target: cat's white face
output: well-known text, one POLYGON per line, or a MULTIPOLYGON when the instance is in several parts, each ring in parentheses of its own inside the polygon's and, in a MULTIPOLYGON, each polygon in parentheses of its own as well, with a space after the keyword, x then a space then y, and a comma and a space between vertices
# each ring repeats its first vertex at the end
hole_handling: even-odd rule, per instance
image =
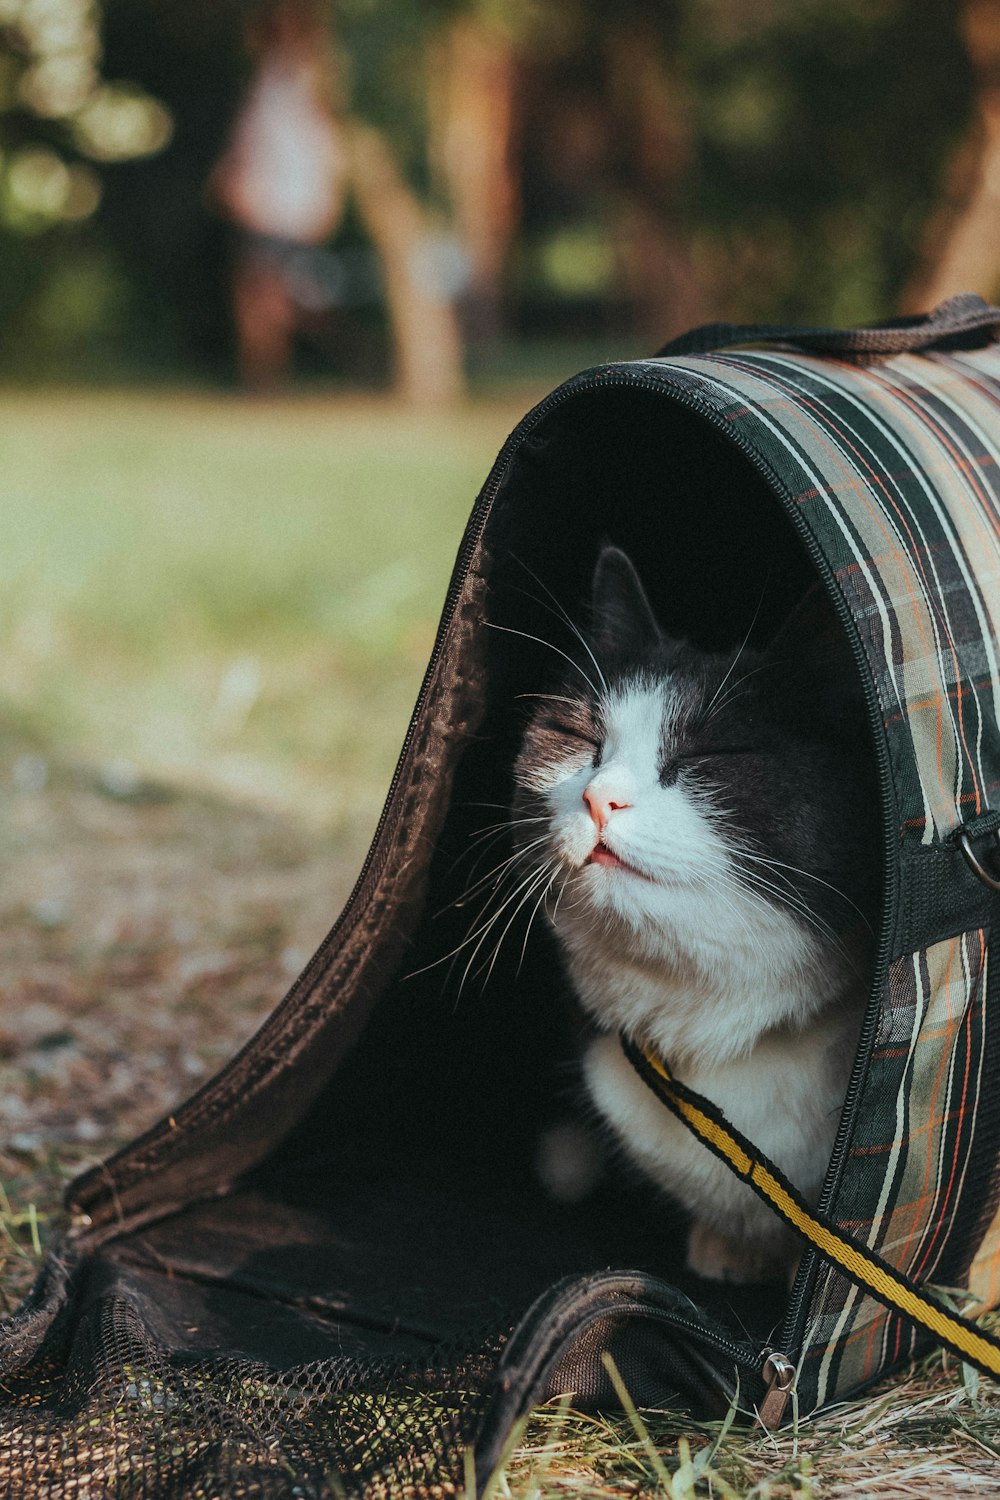
POLYGON ((589 720, 564 715, 530 738, 518 765, 518 781, 535 812, 533 859, 555 871, 545 912, 562 944, 571 977, 582 1002, 601 1022, 656 1041, 666 1053, 722 1056, 742 1054, 763 1031, 792 1017, 804 1019, 842 979, 818 931, 768 894, 759 859, 735 831, 726 803, 742 758, 738 750, 711 760, 690 751, 684 725, 690 698, 665 675, 625 677, 600 696, 589 720))
MULTIPOLYGON (((601 742, 553 737, 547 757, 520 768, 524 784, 538 795, 549 815, 546 851, 559 861, 579 909, 615 916, 640 929, 653 922, 699 915, 690 908, 693 897, 704 903, 731 881, 729 852, 719 826, 723 814, 694 766, 682 766, 664 783, 664 747, 671 744, 677 710, 667 678, 657 682, 635 679, 619 684, 601 699, 601 742)), ((560 910, 553 908, 558 931, 560 910)))
MULTIPOLYGON (((762 1030, 803 1007, 799 994, 803 974, 813 971, 821 954, 814 932, 741 875, 741 843, 728 824, 724 789, 712 781, 709 764, 693 753, 685 760, 684 695, 673 690, 669 673, 657 679, 627 676, 599 698, 592 720, 593 741, 584 738, 584 722, 560 719, 519 760, 518 779, 541 820, 542 841, 534 856, 557 870, 545 912, 561 942, 579 999, 604 1023, 657 1040, 667 1052, 688 1049, 718 1057, 745 1049, 762 1030), (734 1005, 733 996, 756 998, 734 1005)), ((819 1000, 824 985, 812 987, 819 1000)))

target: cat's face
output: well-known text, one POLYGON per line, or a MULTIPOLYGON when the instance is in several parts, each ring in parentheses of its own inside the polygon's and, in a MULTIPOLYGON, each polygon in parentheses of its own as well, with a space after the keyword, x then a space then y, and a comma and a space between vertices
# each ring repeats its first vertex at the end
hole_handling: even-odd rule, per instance
POLYGON ((816 700, 795 704, 797 671, 784 670, 784 651, 710 654, 664 637, 626 556, 610 547, 603 552, 594 577, 594 628, 578 654, 576 670, 550 695, 538 699, 515 766, 514 830, 522 848, 549 862, 554 880, 547 911, 558 933, 579 935, 588 923, 631 931, 640 947, 651 941, 683 942, 687 933, 703 948, 711 933, 728 942, 755 942, 754 926, 780 911, 791 933, 820 942, 853 926, 872 886, 870 781, 865 752, 817 721, 816 700))

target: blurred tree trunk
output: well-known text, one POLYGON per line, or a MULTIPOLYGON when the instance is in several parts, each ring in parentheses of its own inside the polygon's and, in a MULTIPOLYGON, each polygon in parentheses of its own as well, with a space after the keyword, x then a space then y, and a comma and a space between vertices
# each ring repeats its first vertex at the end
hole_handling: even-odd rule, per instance
POLYGON ((347 126, 351 182, 358 211, 382 265, 394 341, 397 388, 406 400, 419 405, 444 405, 458 400, 464 389, 462 344, 456 311, 440 271, 440 239, 430 215, 405 180, 385 138, 374 128, 353 122, 347 126))
POLYGON ((456 228, 469 264, 469 281, 466 296, 470 332, 482 336, 496 333, 500 330, 504 268, 519 218, 519 186, 513 157, 517 124, 517 65, 512 41, 499 28, 470 13, 454 19, 437 43, 431 74, 431 162, 451 204, 456 228))
POLYGON ((680 196, 692 155, 690 116, 680 86, 664 64, 661 44, 654 28, 634 23, 613 26, 607 36, 608 91, 617 169, 609 187, 615 209, 619 259, 641 331, 657 345, 709 317, 710 300, 680 221, 680 196))
POLYGON ((921 264, 901 300, 904 312, 920 312, 961 291, 976 291, 988 298, 995 297, 1000 286, 1000 4, 995 0, 965 0, 963 7, 963 31, 977 80, 976 114, 969 134, 952 162, 945 188, 944 201, 930 221, 923 242, 921 264))
POLYGON ((679 334, 709 319, 709 301, 687 245, 682 237, 674 231, 660 205, 638 192, 621 195, 615 225, 618 241, 618 252, 627 289, 636 312, 639 329, 656 348, 679 334))

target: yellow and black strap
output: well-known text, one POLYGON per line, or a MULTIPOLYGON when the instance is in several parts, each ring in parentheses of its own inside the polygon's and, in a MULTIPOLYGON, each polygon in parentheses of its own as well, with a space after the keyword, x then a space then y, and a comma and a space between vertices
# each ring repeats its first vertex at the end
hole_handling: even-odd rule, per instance
POLYGON ((846 1237, 830 1220, 814 1211, 772 1162, 728 1122, 717 1106, 674 1079, 665 1063, 651 1051, 641 1049, 622 1037, 624 1052, 645 1082, 672 1112, 763 1199, 777 1215, 807 1240, 821 1255, 882 1304, 929 1332, 938 1343, 987 1374, 1000 1379, 1000 1339, 979 1328, 974 1322, 948 1309, 867 1248, 846 1237))

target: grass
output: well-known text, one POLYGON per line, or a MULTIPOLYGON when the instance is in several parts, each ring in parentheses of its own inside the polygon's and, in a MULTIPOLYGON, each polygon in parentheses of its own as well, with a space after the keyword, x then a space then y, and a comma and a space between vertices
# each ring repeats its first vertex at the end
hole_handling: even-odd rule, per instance
POLYGON ((632 1419, 582 1415, 554 1405, 534 1415, 521 1449, 494 1483, 490 1500, 620 1500, 627 1496, 659 1496, 666 1500, 792 1500, 792 1496, 828 1500, 935 1500, 996 1495, 1000 1473, 1000 1406, 995 1391, 980 1389, 974 1374, 935 1355, 907 1374, 821 1416, 771 1433, 730 1422, 697 1423, 681 1413, 648 1412, 632 1419))
POLYGON ((0 713, 41 744, 66 745, 96 762, 126 762, 142 773, 297 805, 328 826, 371 820, 380 801, 430 646, 461 528, 495 452, 523 407, 471 407, 461 421, 400 411, 380 402, 253 403, 234 399, 68 396, 6 398, 0 407, 4 532, 0 561, 0 713))
MULTIPOLYGON (((14 1131, 0 1157, 0 1294, 9 1308, 31 1282, 62 1183, 84 1159, 134 1132, 233 1050, 267 1009, 335 912, 377 813, 421 675, 464 519, 497 449, 527 403, 472 406, 456 418, 410 414, 381 401, 244 402, 235 398, 9 394, 0 405, 3 541, 0 551, 0 788, 16 838, 13 884, 0 890, 6 945, 0 971, 10 1016, 49 1006, 33 1036, 0 1026, 0 1116, 12 1100, 39 1138, 14 1131), (274 809, 302 814, 317 842, 289 833, 274 809), (114 1057, 141 1058, 144 1074, 118 1079, 114 1057), (182 789, 163 803, 142 794, 146 780, 182 789), (212 810, 237 799, 242 822, 212 810)), ((926 1500, 1000 1491, 1000 1400, 992 1385, 937 1357, 868 1397, 776 1434, 664 1412, 595 1418, 555 1407, 539 1412, 494 1487, 492 1500, 649 1495, 774 1500, 794 1496, 926 1500)))

